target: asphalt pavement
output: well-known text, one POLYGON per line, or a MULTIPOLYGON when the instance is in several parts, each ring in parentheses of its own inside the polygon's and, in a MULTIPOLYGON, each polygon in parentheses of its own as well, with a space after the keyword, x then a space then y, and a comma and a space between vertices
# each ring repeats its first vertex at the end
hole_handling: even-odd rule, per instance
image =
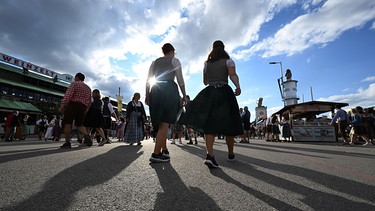
POLYGON ((255 139, 247 143, 235 143, 236 162, 227 162, 227 148, 224 140, 217 140, 214 146, 216 160, 221 167, 217 169, 210 169, 203 163, 205 156, 204 140, 200 137, 198 145, 188 145, 185 139, 182 144, 168 144, 171 157, 170 163, 150 163, 149 159, 154 147, 153 139, 143 141, 142 146, 130 145, 113 139, 111 143, 99 148, 96 143, 91 147, 81 145, 77 142, 72 142, 72 149, 58 149, 63 142, 41 141, 31 137, 25 140, 13 142, 0 142, 0 210, 155 210, 159 211, 178 210, 321 210, 356 210, 375 210, 375 146, 346 146, 336 142, 314 142, 278 143, 255 139))

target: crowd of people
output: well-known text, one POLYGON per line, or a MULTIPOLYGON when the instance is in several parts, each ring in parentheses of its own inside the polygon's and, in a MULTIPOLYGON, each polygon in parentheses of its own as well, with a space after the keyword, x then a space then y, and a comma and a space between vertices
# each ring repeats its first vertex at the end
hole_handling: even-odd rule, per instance
MULTIPOLYGON (((236 97, 241 94, 241 89, 235 63, 224 49, 224 43, 218 40, 213 43, 212 49, 203 65, 203 81, 205 88, 199 92, 193 100, 186 94, 181 63, 175 56, 175 48, 169 43, 164 44, 162 48, 163 56, 153 61, 149 69, 146 85, 145 104, 149 106, 151 124, 146 125, 147 118, 144 106, 140 99, 140 93, 134 93, 133 98, 127 105, 125 116, 117 116, 108 97, 102 98, 99 89, 92 90, 84 81, 86 76, 80 72, 76 74, 74 80, 68 88, 62 100, 59 110, 62 115, 44 116, 36 121, 39 139, 59 141, 64 130, 65 143, 59 148, 71 148, 72 130, 74 125, 79 133, 83 135, 83 139, 78 136, 78 141, 89 146, 93 145, 93 139, 97 137, 98 147, 110 143, 109 136, 113 130, 113 117, 115 120, 117 141, 123 141, 131 145, 140 145, 144 139, 153 136, 155 145, 149 160, 153 163, 169 161, 171 157, 166 143, 168 138, 172 139, 171 143, 175 144, 177 139, 181 145, 183 135, 190 141, 186 144, 198 144, 197 138, 200 133, 205 138, 206 156, 204 163, 211 168, 216 168, 220 165, 215 160, 213 148, 216 136, 224 137, 227 145, 228 153, 228 161, 234 161, 235 157, 234 148, 235 138, 240 137, 240 143, 250 143, 251 138, 264 138, 268 141, 281 141, 280 133, 283 141, 290 142, 292 134, 288 119, 280 119, 275 115, 266 119, 260 124, 250 122, 251 114, 247 106, 239 108, 236 97), (235 87, 234 92, 228 84, 228 77, 235 87)), ((374 138, 375 118, 372 111, 358 107, 354 108, 348 113, 337 106, 337 111, 331 122, 332 126, 337 124, 338 134, 343 138, 344 144, 355 145, 361 138, 365 141, 365 145, 371 145, 374 138)), ((16 111, 7 117, 6 125, 8 129, 5 137, 5 141, 12 141, 15 127, 21 125, 18 116, 20 112, 16 111)), ((26 116, 23 121, 28 121, 26 116)))
POLYGON ((360 106, 353 108, 347 112, 339 106, 336 106, 336 111, 334 115, 330 124, 336 128, 338 137, 342 138, 344 145, 355 145, 360 144, 360 140, 362 140, 366 143, 363 143, 364 146, 371 145, 375 144, 375 115, 373 110, 368 108, 363 108, 360 106))

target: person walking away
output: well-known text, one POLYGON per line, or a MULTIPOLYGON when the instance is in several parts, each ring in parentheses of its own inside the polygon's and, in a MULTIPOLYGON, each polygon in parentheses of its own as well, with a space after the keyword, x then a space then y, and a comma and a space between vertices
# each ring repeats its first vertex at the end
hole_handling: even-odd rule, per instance
POLYGON ((114 111, 113 106, 110 102, 110 101, 109 97, 104 97, 103 100, 104 104, 103 106, 103 110, 104 126, 103 124, 104 133, 107 143, 111 143, 109 139, 108 135, 111 134, 112 126, 112 115, 116 120, 117 123, 118 119, 116 114, 114 111))
POLYGON ((104 122, 103 113, 102 115, 103 105, 104 104, 101 98, 100 92, 97 88, 92 91, 92 101, 89 109, 85 117, 84 121, 84 125, 86 128, 87 133, 91 134, 91 128, 95 129, 94 130, 91 137, 92 139, 95 132, 101 137, 101 141, 100 141, 98 146, 103 146, 107 141, 105 137, 103 129, 101 128, 104 122))
POLYGON ((48 120, 46 115, 42 115, 44 116, 40 119, 36 121, 36 122, 38 133, 39 140, 42 140, 42 137, 44 137, 47 127, 47 124, 48 120))
POLYGON ((92 146, 92 141, 84 126, 83 125, 85 116, 91 104, 91 88, 84 83, 85 75, 82 73, 76 73, 74 80, 70 85, 67 90, 61 102, 61 106, 59 107, 59 111, 64 113, 64 120, 65 128, 64 132, 65 138, 65 143, 59 148, 71 148, 71 140, 70 142, 72 128, 73 120, 75 120, 75 124, 77 128, 84 136, 87 146, 92 146))
POLYGON ((363 111, 362 116, 364 129, 366 134, 370 141, 370 142, 374 144, 375 132, 375 127, 374 123, 375 121, 375 117, 370 109, 366 108, 364 108, 363 111))
POLYGON ((336 112, 330 123, 330 125, 334 125, 337 121, 337 126, 338 130, 337 133, 339 134, 337 135, 342 137, 344 143, 343 143, 344 145, 349 144, 349 141, 347 137, 347 133, 345 131, 348 125, 348 118, 347 113, 346 111, 342 109, 340 105, 335 105, 336 112))
POLYGON ((126 121, 127 123, 124 138, 125 142, 127 142, 131 145, 137 143, 137 145, 141 145, 141 140, 142 142, 145 136, 145 130, 144 125, 146 117, 146 115, 143 103, 140 100, 140 93, 134 93, 132 100, 127 104, 126 115, 126 121))
POLYGON ((352 125, 351 132, 351 140, 350 145, 354 145, 355 142, 359 142, 358 141, 359 136, 361 138, 365 141, 365 145, 364 143, 363 146, 370 145, 372 145, 372 141, 371 143, 368 136, 366 133, 363 123, 363 119, 362 115, 363 111, 363 108, 359 106, 356 106, 358 107, 352 109, 353 119, 350 123, 352 125))
POLYGON ((47 123, 47 128, 44 139, 46 142, 53 134, 53 129, 55 125, 56 115, 51 115, 51 116, 48 122, 47 123))
POLYGON ((28 126, 30 116, 27 114, 25 114, 21 124, 23 128, 22 135, 20 139, 25 140, 27 135, 29 134, 29 124, 28 126))
POLYGON ((179 60, 175 56, 175 49, 169 42, 163 45, 162 49, 164 56, 153 61, 149 69, 146 85, 145 105, 149 105, 149 107, 152 125, 155 133, 156 134, 154 150, 150 158, 150 162, 168 162, 170 158, 169 152, 167 148, 166 142, 169 124, 174 124, 176 121, 176 117, 180 108, 180 103, 181 99, 179 93, 177 85, 173 80, 177 77, 177 82, 182 93, 183 97, 183 103, 185 103, 186 96, 184 80, 183 78, 181 64, 179 60))
POLYGON ((118 139, 118 142, 124 141, 125 125, 126 125, 125 118, 121 116, 118 122, 117 123, 117 133, 116 135, 118 139))
POLYGON ((289 119, 288 119, 284 117, 283 117, 281 122, 282 130, 282 136, 286 142, 291 142, 291 138, 290 140, 291 134, 291 128, 289 123, 289 119))
POLYGON ((279 126, 279 122, 277 116, 275 115, 276 116, 272 116, 271 121, 272 125, 272 129, 273 139, 275 142, 280 142, 280 141, 279 137, 281 132, 280 131, 279 126))
POLYGON ((6 117, 5 127, 6 131, 5 134, 5 138, 4 138, 6 142, 10 142, 15 141, 14 136, 16 131, 16 127, 20 126, 21 125, 19 120, 18 117, 19 113, 18 111, 14 111, 6 117))
POLYGON ((240 143, 249 143, 250 141, 250 132, 251 126, 250 122, 251 114, 249 110, 248 111, 248 106, 245 106, 242 113, 241 114, 242 124, 243 122, 243 127, 244 131, 243 140, 240 141, 240 143))
POLYGON ((55 120, 55 124, 53 128, 53 134, 52 132, 53 137, 54 142, 55 141, 59 141, 61 137, 62 127, 62 120, 60 115, 57 115, 55 120))
POLYGON ((271 118, 273 117, 271 116, 267 118, 264 124, 265 124, 264 130, 265 128, 265 133, 266 141, 269 142, 273 140, 272 133, 273 126, 272 123, 271 118))
POLYGON ((216 134, 223 134, 225 137, 228 150, 228 161, 234 161, 235 157, 234 150, 234 137, 243 134, 243 130, 241 118, 239 112, 239 108, 236 97, 241 94, 239 79, 235 69, 235 63, 224 49, 224 45, 222 41, 218 40, 213 43, 213 48, 208 57, 204 65, 203 76, 204 85, 208 85, 186 106, 186 111, 181 117, 180 122, 188 127, 190 127, 199 132, 205 134, 206 150, 206 158, 203 162, 210 168, 217 168, 219 166, 215 159, 213 151, 213 146, 216 134), (234 92, 228 84, 228 76, 236 87, 234 92))
MULTIPOLYGON (((171 136, 172 140, 171 144, 175 144, 175 139, 178 139, 180 144, 182 144, 182 140, 181 139, 183 135, 184 126, 176 122, 175 124, 171 125, 172 134, 171 136)), ((186 143, 189 144, 191 143, 186 143)))

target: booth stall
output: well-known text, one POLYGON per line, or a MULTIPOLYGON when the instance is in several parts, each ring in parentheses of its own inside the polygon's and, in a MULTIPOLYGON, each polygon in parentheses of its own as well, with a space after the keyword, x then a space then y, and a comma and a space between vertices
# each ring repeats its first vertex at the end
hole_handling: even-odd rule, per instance
POLYGON ((272 115, 278 115, 282 118, 289 119, 289 123, 292 129, 292 141, 336 141, 336 136, 335 127, 330 125, 329 126, 331 119, 325 116, 317 118, 317 115, 329 112, 334 113, 335 105, 340 105, 342 108, 349 105, 346 103, 328 102, 322 101, 312 101, 308 102, 286 106, 277 112, 272 115))

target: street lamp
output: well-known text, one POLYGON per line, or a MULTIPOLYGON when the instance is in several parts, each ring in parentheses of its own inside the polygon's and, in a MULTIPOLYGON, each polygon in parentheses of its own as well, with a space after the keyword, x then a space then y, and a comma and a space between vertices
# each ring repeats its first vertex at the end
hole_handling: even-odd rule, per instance
MULTIPOLYGON (((280 78, 278 79, 278 83, 281 96, 282 100, 284 100, 283 93, 281 86, 281 85, 283 82, 283 74, 282 67, 282 63, 281 61, 279 62, 269 62, 269 64, 279 64, 280 66, 280 78)), ((285 105, 285 100, 284 102, 284 107, 285 105)))
POLYGON ((282 62, 269 62, 269 64, 279 64, 280 66, 280 77, 282 83, 283 81, 283 73, 282 66, 282 62))

